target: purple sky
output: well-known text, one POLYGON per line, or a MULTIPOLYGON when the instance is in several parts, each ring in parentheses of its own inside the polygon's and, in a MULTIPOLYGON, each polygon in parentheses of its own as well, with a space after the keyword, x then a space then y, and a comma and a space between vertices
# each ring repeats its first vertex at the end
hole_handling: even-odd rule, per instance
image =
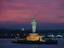
POLYGON ((7 24, 7 23, 11 24, 9 23, 14 24, 16 23, 17 24, 30 23, 31 21, 31 19, 34 15, 35 17, 39 23, 43 23, 46 24, 44 23, 58 24, 64 24, 64 0, 0 0, 0 23, 3 24, 7 24))

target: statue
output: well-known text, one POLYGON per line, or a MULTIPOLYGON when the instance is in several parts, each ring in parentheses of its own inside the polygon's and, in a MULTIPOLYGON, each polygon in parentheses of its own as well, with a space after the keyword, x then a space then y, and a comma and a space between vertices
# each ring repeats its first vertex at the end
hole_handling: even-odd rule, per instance
POLYGON ((37 26, 37 22, 36 22, 35 18, 32 18, 32 32, 35 33, 36 31, 37 26))

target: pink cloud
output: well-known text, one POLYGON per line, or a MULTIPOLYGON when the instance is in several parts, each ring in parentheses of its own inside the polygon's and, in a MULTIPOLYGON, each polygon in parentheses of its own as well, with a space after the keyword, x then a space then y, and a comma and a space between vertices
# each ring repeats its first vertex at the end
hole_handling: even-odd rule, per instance
MULTIPOLYGON (((3 1, 1 1, 1 3, 0 3, 0 8, 2 6, 2 8, 0 10, 2 10, 2 15, 0 15, 0 22, 12 21, 12 22, 14 21, 20 23, 30 22, 31 21, 32 16, 36 16, 37 20, 41 22, 49 22, 49 23, 64 23, 64 19, 58 18, 58 16, 64 16, 64 9, 62 9, 63 7, 60 6, 60 5, 63 5, 64 2, 64 0, 61 1, 59 0, 57 1, 57 0, 30 0, 30 1, 28 0, 28 1, 20 1, 20 0, 9 0, 9 1, 3 0, 3 1), (1 5, 1 4, 3 4, 1 5)), ((1 11, 0 11, 1 12, 1 11)))

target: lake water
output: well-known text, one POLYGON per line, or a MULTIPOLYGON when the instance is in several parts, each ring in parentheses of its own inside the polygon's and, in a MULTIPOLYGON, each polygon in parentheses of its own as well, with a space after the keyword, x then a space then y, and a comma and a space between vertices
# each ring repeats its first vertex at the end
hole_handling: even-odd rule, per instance
POLYGON ((58 44, 19 44, 11 43, 11 40, 7 39, 6 40, 4 39, 0 39, 0 48, 64 48, 64 39, 62 39, 58 38, 58 44))

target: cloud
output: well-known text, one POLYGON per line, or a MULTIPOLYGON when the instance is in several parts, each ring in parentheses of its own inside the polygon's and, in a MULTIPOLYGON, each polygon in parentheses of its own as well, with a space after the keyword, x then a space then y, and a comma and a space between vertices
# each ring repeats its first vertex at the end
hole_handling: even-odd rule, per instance
MULTIPOLYGON (((0 16, 0 21, 5 21, 3 22, 8 21, 12 21, 21 22, 21 23, 25 21, 26 19, 27 21, 25 22, 30 22, 28 21, 32 19, 29 19, 33 16, 36 16, 37 20, 39 20, 41 22, 45 22, 56 23, 64 23, 64 22, 63 22, 64 20, 62 19, 60 19, 56 16, 64 16, 64 10, 59 10, 63 8, 63 3, 62 2, 64 1, 54 0, 7 0, 5 1, 3 0, 4 3, 2 3, 3 5, 2 9, 1 8, 0 10, 2 10, 2 14, 1 16, 0 14, 1 18, 0 16), (61 7, 61 5, 62 5, 62 6, 61 7), (63 21, 62 21, 62 20, 63 20, 63 21)), ((0 5, 0 7, 1 7, 1 6, 0 5)))
POLYGON ((63 18, 64 20, 64 16, 58 16, 58 18, 62 19, 63 18))

